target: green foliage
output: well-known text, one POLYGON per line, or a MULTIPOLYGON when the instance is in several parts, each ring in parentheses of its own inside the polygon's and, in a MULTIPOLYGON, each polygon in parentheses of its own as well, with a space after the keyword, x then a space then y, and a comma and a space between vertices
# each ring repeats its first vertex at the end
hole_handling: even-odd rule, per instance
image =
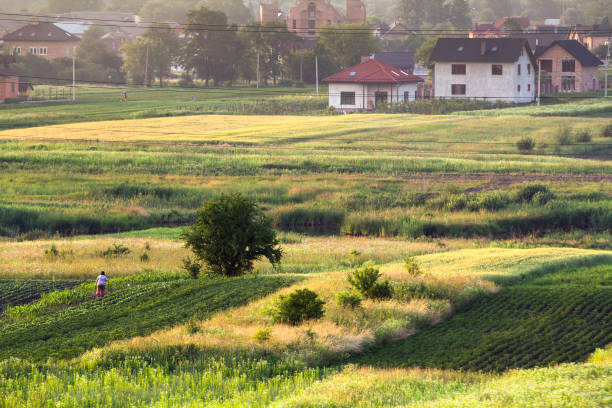
POLYGON ((200 330, 197 319, 196 319, 192 317, 187 321, 185 325, 186 331, 190 334, 195 334, 199 332, 200 330))
POLYGON ((535 148, 536 144, 535 140, 533 138, 529 137, 522 137, 517 143, 517 147, 519 151, 531 151, 535 148))
POLYGON ((216 199, 206 202, 198 212, 196 222, 182 234, 186 247, 191 249, 198 260, 204 262, 209 271, 214 274, 228 276, 236 276, 253 270, 253 262, 262 257, 267 258, 272 265, 279 265, 282 256, 282 252, 275 231, 271 228, 269 220, 255 203, 239 194, 223 195, 216 199))
POLYGON ((422 44, 416 52, 414 57, 417 62, 421 65, 430 69, 433 67, 433 61, 431 61, 431 57, 438 40, 441 37, 430 37, 422 44))
POLYGON ((352 291, 348 291, 344 290, 337 293, 335 297, 336 303, 340 306, 344 308, 348 308, 353 309, 358 308, 361 304, 363 299, 362 296, 352 291))
POLYGON ((563 125, 556 130, 555 137, 555 142, 559 145, 563 146, 570 145, 575 141, 572 134, 573 131, 571 127, 566 125, 563 125))
POLYGON ((420 265, 414 256, 406 256, 404 260, 404 267, 409 276, 414 277, 415 277, 419 276, 423 274, 423 272, 420 265))
POLYGON ((327 25, 324 30, 319 31, 319 42, 317 46, 322 48, 324 53, 329 54, 336 64, 342 70, 359 63, 362 56, 371 54, 377 50, 377 44, 374 36, 367 35, 363 35, 364 29, 367 33, 370 27, 366 24, 343 24, 339 25, 327 25))
POLYGON ((183 268, 187 273, 190 278, 194 279, 198 279, 200 275, 202 267, 200 263, 193 261, 190 257, 186 257, 188 258, 183 259, 183 268))
POLYGON ((591 129, 585 128, 578 130, 575 135, 576 139, 576 142, 581 143, 590 143, 592 140, 592 133, 591 129))
POLYGON ((144 262, 149 262, 150 258, 147 252, 143 252, 140 256, 139 258, 141 262, 146 263, 144 262))
POLYGON ((398 103, 392 103, 377 109, 381 112, 386 113, 407 113, 437 115, 446 114, 456 112, 478 111, 487 110, 497 110, 511 107, 513 105, 506 102, 493 102, 481 100, 461 99, 428 98, 430 99, 421 99, 413 101, 398 103))
POLYGON ((114 243, 111 247, 107 248, 102 254, 103 256, 108 257, 119 257, 124 256, 132 252, 131 251, 128 247, 127 247, 120 243, 114 243))
POLYGON ((360 293, 363 297, 376 300, 387 299, 391 297, 393 293, 393 290, 389 281, 378 282, 378 279, 382 276, 378 269, 374 267, 371 263, 367 263, 360 268, 357 268, 347 275, 347 280, 353 287, 356 291, 360 293))
POLYGON ((422 331, 407 339, 359 359, 361 363, 396 367, 416 366, 466 370, 503 371, 509 368, 527 368, 583 360, 596 349, 612 342, 612 265, 601 265, 592 267, 570 268, 525 280, 496 294, 483 296, 449 320, 432 328, 422 331))
POLYGON ((515 201, 523 203, 528 203, 533 202, 534 196, 539 193, 543 193, 549 195, 551 193, 547 186, 540 184, 526 184, 517 191, 515 197, 515 201))
POLYGON ((297 325, 306 320, 317 319, 321 318, 324 313, 323 306, 325 302, 320 299, 316 293, 308 289, 298 289, 286 296, 280 296, 273 311, 273 316, 275 321, 292 325, 297 325))
POLYGON ((49 292, 60 291, 80 285, 83 282, 75 281, 60 281, 38 280, 0 280, 0 312, 9 306, 13 307, 27 304, 40 299, 42 295, 49 292))
POLYGON ((271 328, 268 327, 257 330, 253 336, 254 340, 255 340, 259 343, 264 343, 271 339, 272 333, 272 332, 271 328))
POLYGON ((602 129, 601 134, 604 137, 608 137, 612 138, 612 124, 608 124, 602 129))

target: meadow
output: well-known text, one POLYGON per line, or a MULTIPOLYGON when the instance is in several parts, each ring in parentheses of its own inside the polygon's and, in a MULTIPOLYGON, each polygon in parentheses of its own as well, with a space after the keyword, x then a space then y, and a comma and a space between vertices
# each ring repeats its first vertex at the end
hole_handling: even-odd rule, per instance
POLYGON ((0 407, 108 407, 348 407, 601 407, 610 405, 612 369, 611 327, 612 225, 612 140, 604 131, 612 122, 612 103, 601 99, 440 115, 382 114, 335 115, 325 111, 325 101, 311 97, 313 89, 247 89, 219 94, 220 90, 128 90, 129 103, 119 102, 122 90, 94 87, 80 90, 78 102, 0 107, 0 407), (190 279, 181 264, 189 254, 179 236, 203 201, 222 193, 241 193, 259 203, 278 232, 284 255, 280 269, 259 260, 252 275, 229 279, 207 276, 190 279), (303 287, 315 291, 324 303, 324 317, 291 326, 273 318, 279 298, 303 287), (365 299, 352 307, 337 295, 351 289, 347 274, 366 264, 378 269, 392 290, 386 299, 365 299), (93 279, 103 269, 110 277, 107 297, 95 300, 93 279), (517 143, 528 137, 536 143, 532 150, 520 150, 517 143), (421 273, 412 272, 403 262, 407 256, 419 265, 421 273))

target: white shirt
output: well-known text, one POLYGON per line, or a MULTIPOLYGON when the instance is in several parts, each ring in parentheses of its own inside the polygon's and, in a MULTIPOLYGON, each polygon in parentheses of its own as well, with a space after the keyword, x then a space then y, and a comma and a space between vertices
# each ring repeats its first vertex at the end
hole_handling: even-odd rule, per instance
POLYGON ((100 285, 105 285, 108 280, 108 277, 104 275, 101 275, 97 277, 97 284, 100 285))

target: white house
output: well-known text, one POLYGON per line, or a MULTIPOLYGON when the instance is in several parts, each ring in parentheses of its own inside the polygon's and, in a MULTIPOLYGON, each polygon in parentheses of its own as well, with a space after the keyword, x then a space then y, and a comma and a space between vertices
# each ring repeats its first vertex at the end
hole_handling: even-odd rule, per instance
POLYGON ((338 109, 350 111, 359 110, 373 110, 381 104, 400 103, 415 100, 417 96, 418 85, 423 79, 396 67, 375 59, 371 59, 324 79, 323 82, 329 83, 329 105, 338 109))
POLYGON ((434 94, 436 98, 455 98, 478 99, 519 103, 526 103, 531 102, 535 99, 536 91, 536 85, 535 81, 537 64, 527 40, 520 38, 440 38, 433 51, 431 59, 434 64, 433 76, 434 94))

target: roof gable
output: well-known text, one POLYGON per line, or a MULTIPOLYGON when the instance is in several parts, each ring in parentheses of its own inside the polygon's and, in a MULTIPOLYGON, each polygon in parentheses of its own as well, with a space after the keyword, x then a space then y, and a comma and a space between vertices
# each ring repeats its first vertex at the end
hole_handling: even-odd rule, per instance
POLYGON ((546 48, 538 51, 538 57, 543 55, 550 49, 556 46, 559 46, 576 58, 580 62, 582 66, 599 66, 604 63, 600 60, 578 41, 574 40, 560 40, 554 42, 546 48))
POLYGON ((3 37, 3 41, 35 41, 39 42, 43 41, 48 42, 72 42, 81 41, 78 37, 60 28, 54 24, 49 22, 39 22, 37 23, 29 24, 15 31, 8 34, 3 37))
POLYGON ((525 39, 519 38, 440 38, 437 42, 432 54, 431 60, 434 62, 498 62, 505 63, 516 62, 520 58, 522 49, 526 49, 531 60, 535 63, 531 49, 525 39))
POLYGON ((330 83, 408 83, 423 82, 422 78, 411 74, 399 68, 375 59, 371 59, 363 63, 349 68, 324 79, 323 82, 330 83))

